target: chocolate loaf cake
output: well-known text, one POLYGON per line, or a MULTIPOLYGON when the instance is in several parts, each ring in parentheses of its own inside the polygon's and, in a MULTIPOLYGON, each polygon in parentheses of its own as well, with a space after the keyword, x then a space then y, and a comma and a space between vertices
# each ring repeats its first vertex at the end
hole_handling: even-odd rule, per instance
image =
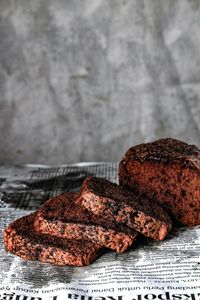
POLYGON ((6 250, 11 252, 19 256, 24 259, 33 260, 38 260, 44 262, 51 263, 57 265, 64 265, 79 266, 88 265, 97 258, 100 252, 100 246, 91 242, 87 241, 77 241, 73 240, 61 239, 56 237, 45 235, 40 235, 35 233, 33 229, 34 221, 36 214, 37 213, 33 213, 29 215, 16 220, 7 227, 4 231, 4 242, 6 250))
POLYGON ((146 198, 142 195, 131 192, 121 187, 102 178, 88 177, 84 181, 77 201, 87 209, 93 212, 99 218, 103 216, 114 222, 127 225, 129 227, 147 236, 157 240, 162 240, 171 229, 172 224, 170 218, 161 206, 154 201, 146 198))
POLYGON ((121 186, 136 191, 141 191, 149 197, 154 199, 165 207, 171 214, 174 218, 184 225, 190 226, 200 224, 200 149, 193 145, 188 145, 188 144, 178 140, 170 138, 161 139, 151 143, 141 144, 129 149, 122 160, 119 165, 119 182, 121 186))
POLYGON ((118 252, 123 252, 132 244, 138 234, 129 228, 119 224, 116 224, 105 218, 98 218, 92 213, 88 211, 83 207, 75 202, 78 193, 72 192, 67 192, 63 194, 47 201, 40 209, 35 220, 34 227, 36 232, 63 238, 81 240, 89 240, 100 245, 117 251, 118 252))

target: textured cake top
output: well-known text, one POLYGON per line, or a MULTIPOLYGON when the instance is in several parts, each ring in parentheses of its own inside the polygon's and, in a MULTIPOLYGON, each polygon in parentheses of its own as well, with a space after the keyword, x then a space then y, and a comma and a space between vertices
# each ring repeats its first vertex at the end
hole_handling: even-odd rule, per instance
POLYGON ((125 156, 125 160, 133 158, 134 160, 138 160, 142 162, 148 161, 161 162, 168 164, 172 163, 172 162, 181 164, 182 166, 196 168, 194 169, 200 170, 200 150, 197 146, 188 144, 184 142, 175 139, 169 138, 164 138, 151 143, 146 143, 131 147, 127 152, 125 156))

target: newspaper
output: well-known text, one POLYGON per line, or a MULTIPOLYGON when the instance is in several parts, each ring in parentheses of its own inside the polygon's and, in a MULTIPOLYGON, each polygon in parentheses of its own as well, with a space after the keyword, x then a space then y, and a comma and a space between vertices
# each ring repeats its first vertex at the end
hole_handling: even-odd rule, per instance
POLYGON ((74 191, 78 190, 85 177, 89 175, 93 175, 106 178, 117 183, 117 163, 107 163, 97 164, 82 164, 54 167, 30 165, 24 167, 0 168, 0 222, 1 226, 0 245, 0 264, 1 268, 0 277, 0 299, 11 300, 23 300, 46 299, 52 300, 67 299, 92 300, 169 300, 200 300, 200 226, 189 228, 175 228, 163 242, 155 242, 149 239, 140 238, 136 244, 123 254, 119 254, 113 251, 107 251, 90 266, 82 267, 57 266, 37 261, 26 261, 4 250, 2 231, 10 222, 39 208, 44 201, 53 196, 69 190, 74 191))

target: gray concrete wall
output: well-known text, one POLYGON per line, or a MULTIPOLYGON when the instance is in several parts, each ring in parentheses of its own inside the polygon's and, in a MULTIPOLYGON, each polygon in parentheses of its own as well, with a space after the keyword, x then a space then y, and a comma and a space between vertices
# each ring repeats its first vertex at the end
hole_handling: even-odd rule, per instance
POLYGON ((118 161, 130 145, 167 136, 172 136, 200 145, 200 0, 145 0, 115 0, 55 0, 0 0, 0 164, 21 163, 47 163, 52 164, 85 161, 118 161))

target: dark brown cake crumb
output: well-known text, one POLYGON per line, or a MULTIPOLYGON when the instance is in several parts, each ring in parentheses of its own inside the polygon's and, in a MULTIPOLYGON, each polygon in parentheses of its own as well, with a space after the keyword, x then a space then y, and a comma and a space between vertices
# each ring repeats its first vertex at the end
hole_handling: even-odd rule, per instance
POLYGON ((80 205, 75 202, 78 194, 74 192, 67 192, 63 194, 47 201, 40 209, 35 220, 35 230, 40 233, 47 234, 63 238, 81 240, 89 240, 100 245, 117 251, 118 252, 124 252, 133 242, 136 239, 137 233, 128 227, 113 222, 107 218, 97 218, 96 215, 90 212, 80 205))
POLYGON ((47 235, 40 235, 34 232, 33 226, 36 215, 36 212, 29 215, 18 219, 9 225, 4 231, 4 242, 6 250, 11 252, 19 256, 24 259, 31 260, 38 260, 44 262, 51 263, 57 265, 62 265, 79 266, 88 265, 98 257, 100 253, 101 247, 97 244, 84 240, 80 241, 63 239, 47 235))
POLYGON ((77 201, 87 209, 93 212, 99 218, 103 216, 106 217, 113 222, 126 225, 131 228, 147 236, 157 240, 162 240, 171 229, 172 224, 169 216, 160 205, 150 199, 148 199, 143 195, 134 193, 123 188, 102 178, 88 177, 84 181, 77 201))

